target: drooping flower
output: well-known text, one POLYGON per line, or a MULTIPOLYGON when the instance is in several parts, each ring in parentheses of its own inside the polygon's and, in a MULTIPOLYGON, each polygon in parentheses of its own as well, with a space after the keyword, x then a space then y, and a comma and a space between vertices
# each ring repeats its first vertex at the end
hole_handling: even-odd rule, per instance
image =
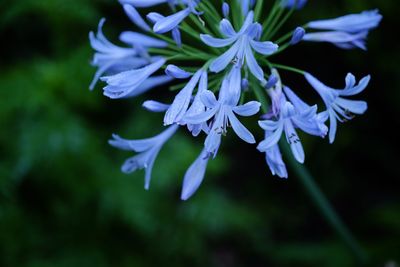
POLYGON ((236 32, 231 24, 227 19, 223 19, 220 24, 220 32, 227 38, 223 39, 215 38, 207 34, 201 34, 200 37, 204 43, 210 46, 219 48, 231 45, 231 47, 224 53, 214 60, 210 66, 210 70, 217 73, 223 70, 233 61, 235 65, 240 66, 240 67, 245 63, 253 75, 259 80, 264 80, 264 76, 262 68, 259 65, 254 57, 253 50, 263 55, 270 55, 277 51, 278 45, 268 41, 263 42, 259 41, 262 29, 261 25, 257 23, 253 23, 254 16, 254 12, 250 10, 239 32, 236 32))
POLYGON ((303 41, 329 42, 343 49, 347 49, 358 48, 366 50, 365 41, 368 35, 369 31, 377 27, 379 24, 382 18, 378 10, 371 10, 369 11, 365 11, 359 14, 352 14, 333 19, 313 21, 308 23, 308 27, 312 29, 324 30, 326 31, 305 34, 303 41))
POLYGON ((156 158, 159 152, 165 143, 167 141, 171 138, 178 129, 178 125, 172 125, 160 134, 154 137, 146 139, 136 140, 129 140, 120 138, 118 135, 113 135, 113 139, 109 140, 109 144, 117 148, 124 150, 137 152, 138 154, 132 157, 127 159, 121 168, 122 172, 127 173, 131 173, 139 169, 145 169, 145 189, 148 190, 150 186, 151 176, 153 166, 156 158))
POLYGON ((331 88, 327 86, 310 74, 306 72, 305 78, 314 89, 319 93, 325 104, 330 122, 329 139, 330 143, 333 143, 335 138, 337 127, 337 121, 342 122, 347 120, 351 120, 354 116, 353 114, 363 114, 367 109, 367 103, 364 101, 349 100, 344 98, 343 97, 356 95, 364 90, 367 86, 370 80, 370 76, 365 76, 356 86, 356 79, 351 73, 347 74, 345 81, 346 85, 345 88, 340 90, 331 88))

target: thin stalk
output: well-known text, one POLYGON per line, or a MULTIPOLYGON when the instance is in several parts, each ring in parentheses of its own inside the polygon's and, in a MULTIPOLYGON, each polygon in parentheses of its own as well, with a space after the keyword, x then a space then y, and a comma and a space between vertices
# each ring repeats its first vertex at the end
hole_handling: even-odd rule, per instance
POLYGON ((280 146, 282 149, 283 153, 286 157, 292 170, 296 173, 298 178, 317 207, 326 220, 337 233, 349 247, 352 251, 358 260, 362 263, 366 263, 367 259, 367 255, 349 230, 337 214, 332 206, 327 199, 318 186, 315 182, 312 176, 308 170, 304 165, 298 163, 293 157, 289 147, 286 142, 281 142, 280 146))
POLYGON ((254 15, 255 21, 258 21, 260 17, 262 9, 263 9, 264 0, 258 0, 254 9, 254 15))
POLYGON ((301 75, 305 75, 306 71, 298 69, 299 68, 296 68, 288 66, 285 65, 272 63, 272 66, 276 68, 285 70, 297 73, 301 75))
POLYGON ((295 6, 291 8, 289 12, 285 15, 273 29, 271 33, 268 36, 269 39, 271 39, 283 25, 290 17, 293 13, 295 9, 295 6))
MULTIPOLYGON (((290 166, 297 175, 310 197, 323 216, 331 226, 351 249, 357 259, 362 263, 366 263, 368 256, 358 243, 352 234, 337 214, 325 196, 314 181, 314 179, 308 170, 304 165, 298 163, 293 156, 287 142, 281 142, 280 145, 285 156, 288 160, 290 166)), ((262 110, 264 113, 268 113, 268 105, 264 96, 255 90, 256 98, 260 101, 262 110)), ((253 88, 260 88, 259 85, 253 88)))

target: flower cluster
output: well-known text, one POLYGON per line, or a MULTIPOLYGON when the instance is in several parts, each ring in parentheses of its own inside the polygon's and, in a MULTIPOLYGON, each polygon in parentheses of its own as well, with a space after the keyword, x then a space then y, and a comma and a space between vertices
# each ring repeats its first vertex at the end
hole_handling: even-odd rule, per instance
POLYGON ((280 142, 287 142, 295 159, 302 164, 305 160, 305 153, 297 131, 324 138, 329 135, 329 141, 334 143, 338 122, 350 121, 356 114, 363 114, 367 108, 366 102, 346 98, 364 91, 370 80, 370 75, 366 76, 357 83, 356 78, 350 73, 346 76, 344 89, 331 88, 306 71, 275 63, 272 57, 291 47, 308 42, 329 42, 343 49, 361 48, 366 49, 365 41, 370 30, 377 27, 382 17, 376 9, 333 19, 312 21, 277 38, 277 34, 291 13, 306 6, 307 0, 277 0, 268 9, 269 1, 257 0, 232 0, 224 2, 220 6, 220 1, 182 0, 119 0, 125 12, 140 32, 126 31, 121 33, 120 40, 125 46, 118 46, 107 40, 102 31, 105 20, 101 20, 96 33, 90 32, 90 42, 95 52, 92 64, 98 68, 90 88, 94 88, 98 80, 105 82, 104 95, 112 99, 135 97, 157 87, 165 88, 168 83, 174 91, 179 90, 168 105, 154 100, 145 101, 142 106, 149 111, 164 113, 163 125, 167 128, 161 133, 151 138, 138 140, 127 140, 115 135, 109 142, 113 147, 138 153, 123 164, 122 171, 128 173, 145 168, 145 188, 149 189, 152 169, 160 149, 182 126, 195 137, 204 136, 204 147, 184 176, 181 199, 185 200, 193 195, 203 180, 209 160, 216 157, 223 138, 231 128, 240 139, 251 144, 257 144, 256 137, 240 122, 240 117, 256 116, 262 108, 258 123, 263 132, 264 140, 258 142, 257 149, 265 155, 267 164, 273 174, 286 179, 288 174, 280 149, 280 142), (305 103, 282 79, 281 71, 292 71, 302 76, 321 97, 325 107, 322 111, 317 106, 305 103), (140 13, 144 8, 148 9, 159 5, 165 5, 168 15, 152 12, 146 14, 140 13))

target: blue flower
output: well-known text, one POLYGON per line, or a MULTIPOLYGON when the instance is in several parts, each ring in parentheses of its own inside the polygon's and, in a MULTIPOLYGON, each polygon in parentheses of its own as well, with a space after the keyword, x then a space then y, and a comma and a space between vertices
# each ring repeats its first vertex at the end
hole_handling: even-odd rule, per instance
POLYGON ((264 76, 263 71, 257 62, 252 51, 254 50, 258 53, 265 55, 270 55, 277 51, 278 45, 268 41, 264 42, 258 41, 262 30, 261 25, 257 23, 253 23, 254 13, 250 10, 239 32, 236 32, 229 21, 225 19, 222 20, 220 24, 220 32, 227 38, 223 39, 215 38, 206 34, 201 34, 200 37, 204 43, 212 47, 225 47, 231 45, 231 47, 224 53, 213 61, 210 66, 210 70, 217 73, 223 70, 233 61, 238 66, 242 66, 246 62, 247 66, 253 75, 259 80, 264 80, 264 76))
POLYGON ((341 122, 350 120, 355 116, 352 114, 363 114, 367 109, 367 103, 364 101, 349 100, 342 97, 356 95, 357 94, 363 91, 367 86, 370 80, 370 75, 363 77, 357 86, 356 83, 356 79, 351 73, 347 74, 345 81, 346 85, 344 89, 340 90, 331 88, 325 85, 310 74, 306 72, 305 78, 315 90, 319 93, 327 108, 327 112, 329 116, 330 124, 329 137, 330 143, 333 143, 335 138, 337 127, 337 120, 341 122))
POLYGON ((173 102, 170 107, 167 111, 164 118, 164 125, 169 125, 175 123, 180 123, 181 120, 186 113, 189 107, 193 94, 195 88, 199 82, 200 78, 205 71, 201 69, 194 74, 186 85, 176 96, 173 102))
POLYGON ((329 42, 341 48, 346 49, 358 48, 366 50, 365 43, 365 39, 367 38, 369 31, 377 27, 381 21, 382 17, 377 10, 373 10, 369 11, 365 11, 359 14, 352 14, 333 19, 313 21, 308 23, 308 27, 313 29, 326 30, 324 32, 308 33, 302 38, 306 41, 329 42))
POLYGON ((117 46, 107 40, 102 31, 102 28, 105 22, 105 19, 101 19, 98 26, 98 30, 96 35, 92 32, 89 33, 89 37, 91 46, 96 52, 94 56, 91 64, 99 68, 98 69, 90 86, 91 91, 100 77, 103 73, 108 72, 113 72, 114 69, 121 70, 137 67, 140 67, 148 63, 148 59, 138 58, 136 49, 132 46, 126 48, 117 46))
POLYGON ((163 132, 156 136, 151 138, 139 140, 129 140, 120 138, 118 135, 113 135, 113 139, 109 140, 109 144, 117 148, 124 150, 137 152, 138 154, 126 160, 121 169, 125 173, 131 173, 139 169, 145 169, 145 189, 148 190, 150 185, 152 169, 156 158, 159 152, 165 143, 167 141, 171 138, 178 129, 178 125, 173 125, 168 128, 163 132))
POLYGON ((190 198, 197 190, 203 181, 207 166, 209 158, 205 149, 204 148, 198 157, 192 164, 188 169, 184 177, 182 190, 181 197, 182 200, 186 200, 190 198))
POLYGON ((185 117, 184 122, 192 124, 200 124, 206 122, 214 117, 210 124, 210 129, 205 142, 205 148, 208 155, 216 157, 221 141, 221 137, 227 133, 227 127, 230 124, 237 135, 246 142, 251 143, 255 143, 254 137, 243 125, 236 117, 235 113, 241 116, 252 116, 259 112, 260 107, 260 103, 256 101, 251 101, 243 105, 237 105, 240 97, 240 74, 239 76, 240 69, 234 67, 229 76, 223 80, 221 87, 218 102, 215 96, 211 91, 204 91, 201 96, 202 101, 208 110, 196 116, 190 117, 185 117))
POLYGON ((121 72, 117 74, 110 76, 103 77, 100 79, 108 84, 104 89, 104 95, 108 97, 113 99, 137 96, 155 87, 165 83, 171 80, 172 78, 166 75, 151 77, 149 77, 153 74, 165 64, 165 59, 161 57, 155 57, 154 62, 144 67, 137 69, 121 72))
POLYGON ((312 135, 323 136, 327 133, 321 132, 319 123, 316 116, 317 106, 300 105, 296 102, 296 106, 286 100, 286 97, 282 96, 281 98, 281 105, 279 115, 276 121, 274 120, 269 120, 259 121, 259 126, 268 133, 273 133, 266 136, 265 140, 260 143, 257 148, 259 151, 264 152, 276 145, 280 139, 283 132, 285 132, 286 139, 290 146, 293 154, 296 160, 301 163, 304 163, 305 156, 303 147, 295 128, 299 128, 305 132, 312 135))

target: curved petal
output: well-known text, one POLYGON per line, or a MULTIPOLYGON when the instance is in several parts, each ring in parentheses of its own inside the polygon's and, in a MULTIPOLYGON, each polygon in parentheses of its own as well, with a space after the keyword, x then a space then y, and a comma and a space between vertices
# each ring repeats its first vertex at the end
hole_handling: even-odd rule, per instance
POLYGON ((265 151, 278 143, 282 135, 283 129, 283 124, 284 123, 280 122, 279 123, 275 129, 277 129, 269 135, 261 142, 259 144, 257 147, 257 149, 261 152, 265 152, 265 151))
POLYGON ((232 44, 236 39, 236 37, 232 37, 225 39, 216 38, 211 36, 207 34, 200 34, 200 37, 203 42, 207 45, 212 47, 216 47, 218 48, 227 46, 232 44))
POLYGON ((263 55, 270 55, 274 53, 278 50, 279 46, 276 44, 272 42, 267 41, 265 42, 260 42, 252 40, 250 42, 252 48, 259 53, 263 55))
POLYGON ((213 72, 217 73, 225 69, 227 66, 233 59, 238 52, 239 46, 240 46, 240 42, 234 42, 236 43, 230 47, 227 51, 213 61, 210 66, 210 70, 213 72))
POLYGON ((222 34, 226 37, 235 37, 236 35, 236 33, 232 25, 229 20, 225 19, 222 19, 220 23, 220 30, 222 34))
POLYGON ((209 157, 207 157, 207 154, 205 150, 203 150, 195 161, 194 161, 185 174, 184 178, 182 191, 181 196, 181 200, 186 200, 190 198, 197 190, 203 181, 206 170, 209 157))
POLYGON ((251 133, 237 118, 231 110, 227 110, 228 114, 228 117, 232 127, 236 134, 243 140, 248 143, 254 144, 255 143, 256 143, 254 136, 251 133))
POLYGON ((249 44, 247 44, 245 53, 246 55, 246 61, 247 65, 249 68, 251 73, 259 80, 263 80, 264 78, 264 74, 262 69, 258 64, 254 56, 249 44))
POLYGON ((252 116, 259 112, 261 105, 259 102, 255 101, 251 101, 247 103, 246 104, 234 107, 233 110, 235 113, 241 116, 252 116))

